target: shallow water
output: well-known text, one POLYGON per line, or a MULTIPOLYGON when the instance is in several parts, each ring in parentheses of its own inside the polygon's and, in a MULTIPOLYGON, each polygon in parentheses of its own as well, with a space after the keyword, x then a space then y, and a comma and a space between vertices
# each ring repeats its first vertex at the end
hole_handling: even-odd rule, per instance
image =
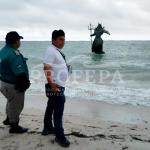
MULTIPOLYGON (((112 103, 127 103, 137 105, 135 104, 150 106, 150 41, 108 41, 104 42, 104 47, 105 55, 100 55, 91 53, 90 46, 91 48, 90 42, 82 41, 80 42, 67 42, 63 51, 66 55, 67 60, 73 67, 73 72, 69 79, 67 83, 65 94, 70 97, 76 98, 80 97, 81 98, 92 100, 105 101, 112 103)), ((29 93, 39 93, 44 92, 44 85, 45 79, 43 71, 43 66, 42 61, 43 55, 49 43, 49 42, 38 42, 23 42, 22 46, 20 49, 23 54, 28 58, 28 62, 30 73, 30 77, 32 84, 28 92, 29 93)), ((0 47, 4 46, 4 42, 0 42, 0 47)))

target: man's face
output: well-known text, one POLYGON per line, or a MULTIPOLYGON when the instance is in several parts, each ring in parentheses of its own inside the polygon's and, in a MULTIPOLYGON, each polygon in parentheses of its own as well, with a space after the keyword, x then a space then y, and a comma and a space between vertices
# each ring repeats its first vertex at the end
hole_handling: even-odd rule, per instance
POLYGON ((20 39, 16 41, 14 45, 17 50, 21 45, 21 43, 20 39))
POLYGON ((52 41, 55 46, 60 49, 62 49, 64 47, 65 43, 65 37, 63 36, 58 37, 57 39, 53 39, 52 41))

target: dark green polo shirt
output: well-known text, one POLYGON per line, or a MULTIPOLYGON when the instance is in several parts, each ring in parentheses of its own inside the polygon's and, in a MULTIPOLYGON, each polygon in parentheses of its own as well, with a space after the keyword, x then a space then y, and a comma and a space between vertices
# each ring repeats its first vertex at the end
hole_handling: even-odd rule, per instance
POLYGON ((23 55, 18 51, 20 50, 15 49, 8 45, 7 45, 1 49, 0 52, 0 79, 5 82, 11 83, 15 83, 16 82, 16 78, 19 74, 23 73, 27 73, 26 74, 29 79, 29 73, 28 68, 26 62, 27 59, 23 57, 23 55))

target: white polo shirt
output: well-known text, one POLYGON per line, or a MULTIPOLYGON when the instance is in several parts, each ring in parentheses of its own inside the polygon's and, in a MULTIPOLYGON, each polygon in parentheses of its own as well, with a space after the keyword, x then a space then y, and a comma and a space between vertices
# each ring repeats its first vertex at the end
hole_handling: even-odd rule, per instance
POLYGON ((44 64, 48 64, 52 66, 52 78, 55 82, 57 84, 60 86, 65 87, 66 82, 68 78, 68 71, 66 63, 64 59, 58 50, 61 50, 57 48, 52 44, 47 48, 47 49, 44 56, 43 62, 44 64))

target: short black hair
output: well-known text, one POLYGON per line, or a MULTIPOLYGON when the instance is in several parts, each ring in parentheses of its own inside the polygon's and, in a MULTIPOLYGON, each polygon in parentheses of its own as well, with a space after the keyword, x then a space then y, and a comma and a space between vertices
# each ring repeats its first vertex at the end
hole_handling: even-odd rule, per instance
POLYGON ((54 30, 52 33, 52 39, 55 39, 55 41, 58 37, 63 36, 65 37, 65 32, 64 31, 60 29, 61 30, 54 30))

